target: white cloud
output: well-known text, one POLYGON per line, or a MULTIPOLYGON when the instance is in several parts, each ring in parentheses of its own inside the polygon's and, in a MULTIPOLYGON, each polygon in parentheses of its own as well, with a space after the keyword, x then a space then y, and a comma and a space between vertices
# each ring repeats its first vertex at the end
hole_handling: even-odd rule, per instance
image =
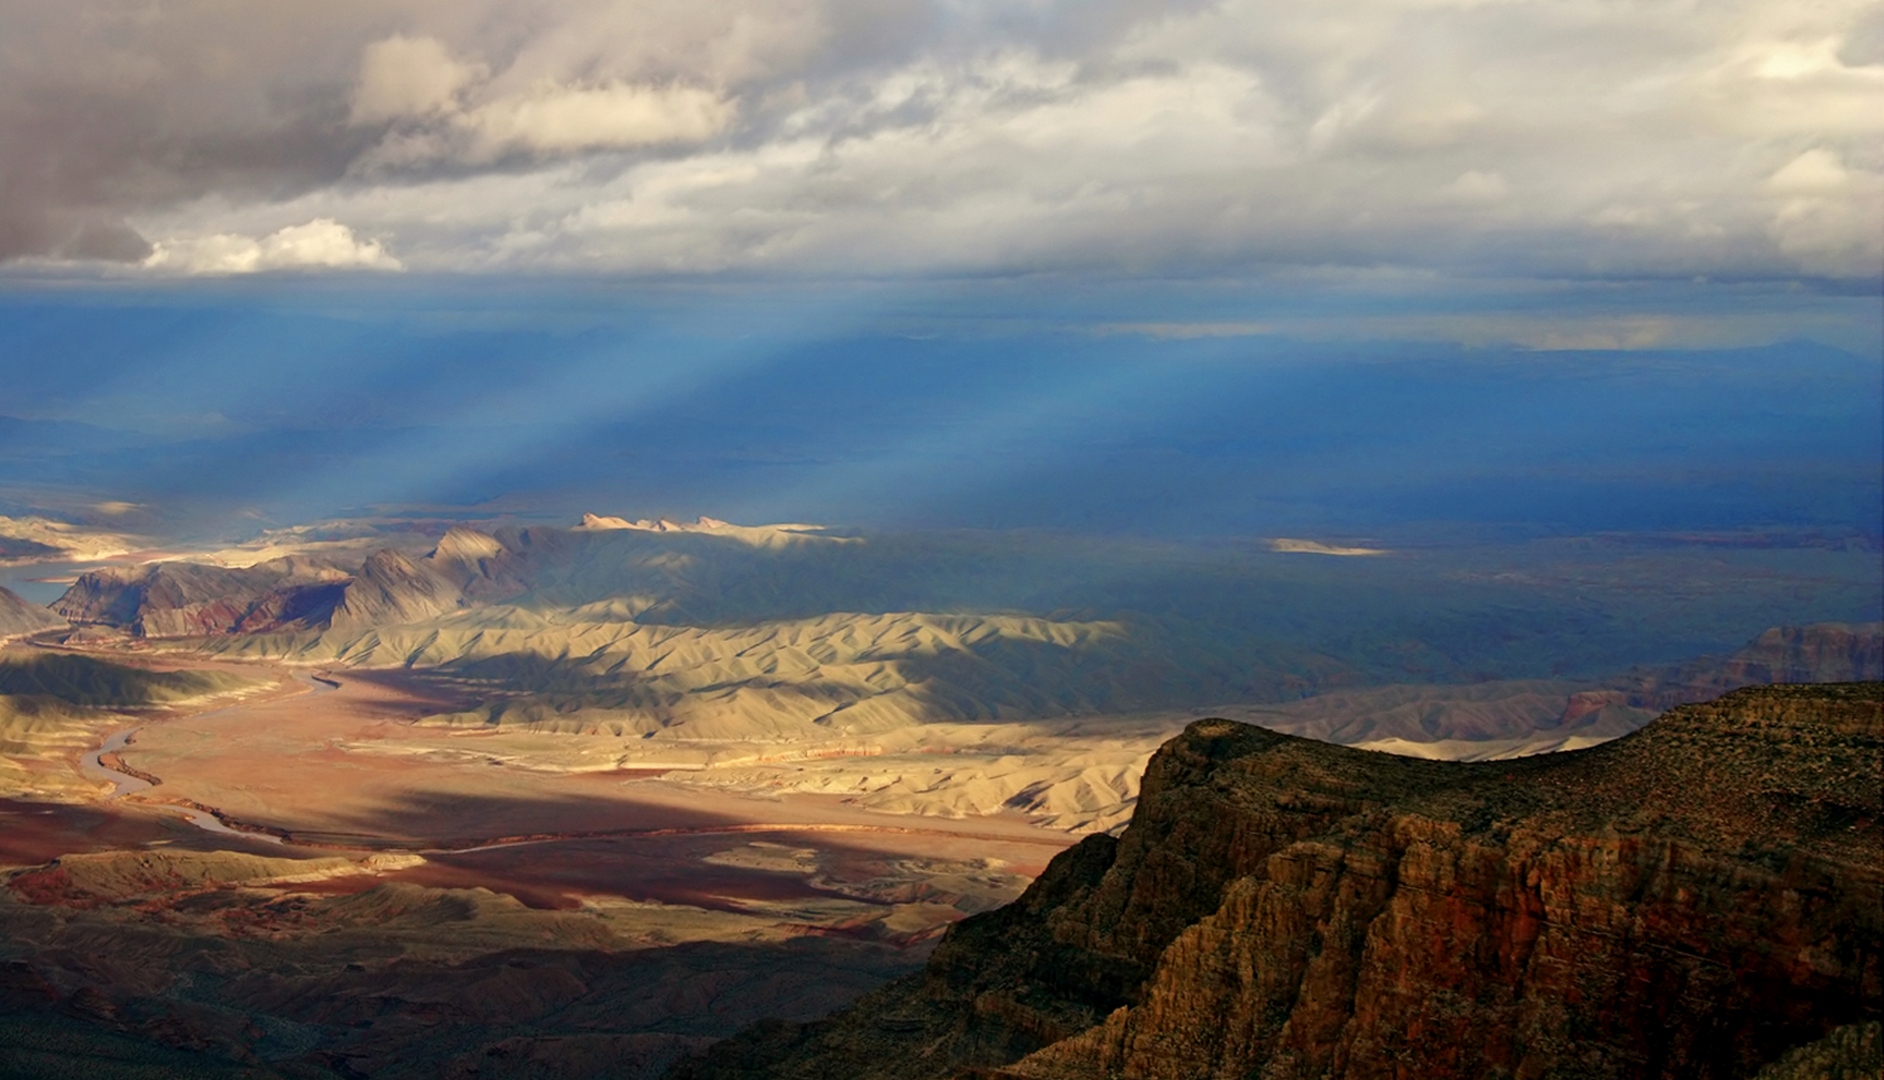
POLYGON ((1510 186, 1499 173, 1469 170, 1460 175, 1443 189, 1442 193, 1453 201, 1466 204, 1479 204, 1495 202, 1504 198, 1508 192, 1510 186))
POLYGON ((1802 153, 1768 178, 1765 185, 1769 190, 1786 195, 1838 195, 1851 186, 1853 178, 1836 153, 1822 148, 1816 148, 1802 153))
POLYGON ((1800 154, 1766 179, 1763 188, 1781 199, 1767 229, 1778 247, 1813 272, 1840 276, 1875 271, 1884 230, 1884 176, 1849 170, 1836 152, 1816 147, 1800 154))
POLYGON ((489 158, 513 149, 552 154, 703 141, 725 129, 735 113, 734 104, 709 91, 686 87, 650 87, 616 84, 593 87, 544 86, 528 94, 489 103, 462 117, 459 122, 475 134, 478 155, 489 158))
POLYGON ((357 124, 431 115, 456 110, 457 97, 467 84, 482 74, 480 65, 465 63, 453 57, 444 44, 431 37, 410 38, 398 35, 371 44, 364 50, 359 77, 352 96, 351 121, 357 124))
POLYGON ((391 255, 354 238, 331 261, 269 249, 284 224, 326 219, 399 240, 400 259, 417 270, 552 268, 654 273, 757 269, 818 273, 1247 271, 1249 267, 1366 265, 1507 275, 1872 275, 1883 254, 1872 193, 1884 162, 1884 67, 1849 47, 1867 15, 1857 0, 1798 5, 1736 0, 1701 6, 1582 0, 1215 0, 1042 0, 1024 5, 983 0, 534 0, 337 0, 276 10, 185 0, 116 29, 133 47, 111 50, 44 9, 20 8, 0 61, 0 101, 119 103, 96 116, 14 122, 37 105, 0 110, 0 182, 10 161, 42 161, 6 191, 58 226, 12 232, 0 205, 0 254, 66 251, 74 221, 124 219, 161 243, 151 268, 391 265, 391 255), (250 47, 221 61, 199 52, 219 18, 250 47), (46 129, 97 135, 65 167, 46 129), (96 183, 33 187, 26 181, 86 171, 96 183))
POLYGON ((326 217, 295 226, 284 227, 260 239, 238 234, 224 233, 159 241, 143 265, 151 270, 198 275, 231 275, 273 270, 344 269, 399 270, 403 265, 376 240, 358 240, 352 229, 326 217))
POLYGON ((363 164, 366 171, 420 167, 445 159, 484 164, 507 155, 564 156, 586 152, 703 141, 725 130, 737 112, 736 104, 718 92, 686 85, 646 85, 614 80, 592 84, 562 83, 546 77, 519 88, 514 78, 493 80, 488 66, 480 60, 460 60, 435 38, 395 36, 371 44, 364 51, 350 115, 354 124, 400 121, 363 164))

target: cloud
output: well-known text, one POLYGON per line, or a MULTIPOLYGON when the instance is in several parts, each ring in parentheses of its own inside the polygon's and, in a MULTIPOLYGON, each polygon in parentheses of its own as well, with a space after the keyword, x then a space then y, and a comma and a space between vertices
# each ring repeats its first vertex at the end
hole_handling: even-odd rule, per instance
POLYGON ((731 103, 708 91, 682 87, 662 88, 612 84, 593 88, 548 86, 531 95, 493 102, 464 118, 464 123, 476 133, 481 148, 491 157, 507 149, 516 148, 547 154, 565 154, 595 149, 636 147, 666 143, 702 141, 723 130, 735 112, 731 103))
POLYGON ((1769 190, 1785 195, 1827 196, 1840 194, 1852 185, 1853 177, 1836 154, 1828 150, 1815 148, 1802 153, 1768 178, 1765 185, 1769 190))
POLYGON ((1510 186, 1499 173, 1469 170, 1461 174, 1444 189, 1443 194, 1455 201, 1463 203, 1486 203, 1495 202, 1505 197, 1510 186))
POLYGON ((150 270, 197 275, 231 275, 273 270, 349 269, 400 270, 403 264, 384 250, 379 240, 359 240, 351 228, 324 217, 300 225, 283 228, 259 240, 245 235, 225 233, 160 241, 142 264, 150 270))
POLYGON ((358 82, 353 93, 350 118, 354 124, 366 124, 410 117, 419 117, 455 110, 457 96, 466 85, 480 75, 479 67, 456 60, 444 44, 430 37, 409 38, 401 34, 371 44, 364 50, 358 82))
POLYGON ((1875 5, 1838 0, 1806 7, 1734 0, 1696 10, 1649 3, 1411 0, 1042 0, 1024 5, 978 0, 346 0, 283 7, 221 0, 65 5, 0 1, 0 259, 119 260, 158 269, 290 266, 268 244, 304 222, 346 222, 386 245, 295 266, 402 264, 430 271, 544 270, 655 274, 749 271, 827 275, 996 273, 1261 274, 1283 267, 1391 267, 1488 276, 1876 277, 1884 246, 1875 208, 1884 165, 1884 73, 1875 5))
POLYGON ((564 84, 546 78, 518 88, 491 82, 489 67, 480 60, 461 60, 436 38, 396 35, 371 44, 365 49, 348 119, 354 125, 389 125, 388 135, 363 163, 370 168, 408 169, 442 160, 487 163, 508 155, 563 156, 598 150, 705 141, 725 129, 735 115, 736 105, 718 93, 697 87, 638 85, 613 79, 596 85, 564 84))
POLYGON ((1816 147, 1798 155, 1766 180, 1763 187, 1781 200, 1767 229, 1779 248, 1817 272, 1833 276, 1853 276, 1876 270, 1879 236, 1884 233, 1884 179, 1875 174, 1858 174, 1847 168, 1836 152, 1816 147))

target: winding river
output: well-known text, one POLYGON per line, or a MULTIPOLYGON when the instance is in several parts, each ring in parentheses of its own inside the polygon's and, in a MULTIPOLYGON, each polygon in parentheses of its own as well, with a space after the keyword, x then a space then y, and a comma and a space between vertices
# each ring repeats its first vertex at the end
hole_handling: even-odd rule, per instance
MULTIPOLYGON (((141 726, 115 731, 96 748, 81 756, 79 763, 81 773, 91 779, 109 782, 114 786, 104 801, 114 801, 129 795, 146 791, 156 786, 149 780, 111 767, 102 760, 106 755, 120 752, 132 743, 141 726)), ((192 807, 167 804, 153 804, 176 813, 203 830, 217 834, 257 840, 278 844, 285 843, 279 836, 231 828, 209 812, 192 807)), ((316 694, 329 693, 341 685, 330 678, 296 675, 307 686, 306 692, 316 694)), ((197 715, 208 716, 242 706, 230 705, 197 715)))

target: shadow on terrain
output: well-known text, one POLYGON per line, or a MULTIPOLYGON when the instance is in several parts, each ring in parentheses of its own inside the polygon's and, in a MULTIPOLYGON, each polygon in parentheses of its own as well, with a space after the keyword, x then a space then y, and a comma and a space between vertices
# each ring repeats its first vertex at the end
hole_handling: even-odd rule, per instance
MULTIPOLYGON (((63 855, 140 848, 156 843, 197 850, 212 850, 231 847, 232 836, 214 836, 176 817, 115 807, 46 802, 0 797, 0 867, 38 866, 63 855)), ((268 844, 266 850, 291 857, 294 853, 268 844)), ((263 842, 256 842, 243 850, 265 850, 263 842)))
POLYGON ((171 703, 186 698, 227 690, 243 684, 244 680, 216 673, 192 671, 159 671, 108 662, 83 655, 43 652, 31 656, 0 659, 0 694, 47 697, 82 707, 136 707, 171 703))
POLYGON ((863 993, 918 966, 923 957, 877 945, 809 937, 763 946, 702 943, 624 952, 513 949, 453 962, 400 956, 386 943, 352 931, 288 941, 191 939, 154 930, 100 939, 93 928, 92 940, 119 949, 108 967, 81 965, 65 935, 37 954, 15 955, 0 973, 0 1077, 362 1076, 393 1078, 574 1076, 656 1077, 681 1056, 769 1016, 805 1021, 841 1008, 863 993))
POLYGON ((778 815, 768 820, 695 808, 580 795, 526 798, 464 793, 414 792, 395 805, 350 817, 358 830, 342 834, 295 834, 294 841, 369 847, 396 846, 386 838, 396 835, 428 837, 425 866, 389 873, 390 879, 443 888, 481 887, 509 894, 535 908, 568 909, 582 896, 605 895, 632 901, 688 905, 727 913, 857 896, 832 889, 829 876, 899 874, 906 862, 979 862, 995 856, 1012 871, 1031 876, 1073 836, 1014 830, 1010 822, 978 827, 975 820, 869 814, 838 808, 828 813, 796 813, 768 801, 748 800, 747 806, 778 815), (756 843, 815 851, 821 870, 814 874, 709 862, 710 855, 756 843), (846 838, 860 834, 879 835, 880 842, 865 845, 846 838))
MULTIPOLYGON (((408 1077, 660 1076, 675 1059, 766 1017, 812 1020, 921 965, 928 943, 905 947, 806 925, 781 940, 663 944, 618 938, 594 914, 576 910, 571 893, 685 904, 788 920, 793 904, 860 900, 809 884, 805 874, 704 864, 706 854, 756 841, 817 850, 828 862, 884 860, 886 855, 783 824, 748 833, 729 815, 662 808, 613 823, 641 830, 632 836, 429 854, 420 869, 269 889, 211 885, 168 894, 157 871, 152 894, 60 906, 26 903, 13 890, 0 890, 0 1077, 408 1077)), ((117 810, 2 803, 4 861, 19 864, 82 850, 119 849, 135 860, 180 847, 231 848, 227 841, 176 822, 117 810), (14 821, 57 816, 57 826, 16 831, 14 821)), ((361 819, 368 828, 405 818, 553 824, 583 805, 582 800, 422 796, 361 819)), ((273 857, 332 856, 332 849, 271 848, 273 857)))

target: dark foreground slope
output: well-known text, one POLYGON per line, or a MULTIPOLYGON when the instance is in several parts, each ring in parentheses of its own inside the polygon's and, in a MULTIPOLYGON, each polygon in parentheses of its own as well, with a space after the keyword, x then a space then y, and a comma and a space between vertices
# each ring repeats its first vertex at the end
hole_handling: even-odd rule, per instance
POLYGON ((1589 751, 1477 766, 1412 760, 1319 744, 1217 720, 1195 723, 1151 761, 1134 822, 1119 840, 1094 835, 1062 855, 1017 903, 955 926, 923 972, 889 985, 829 1022, 759 1026, 677 1071, 688 1080, 744 1078, 1143 1077, 1745 1077, 1772 1063, 1874 1057, 1884 976, 1883 684, 1760 687, 1673 711, 1637 734, 1589 751))

